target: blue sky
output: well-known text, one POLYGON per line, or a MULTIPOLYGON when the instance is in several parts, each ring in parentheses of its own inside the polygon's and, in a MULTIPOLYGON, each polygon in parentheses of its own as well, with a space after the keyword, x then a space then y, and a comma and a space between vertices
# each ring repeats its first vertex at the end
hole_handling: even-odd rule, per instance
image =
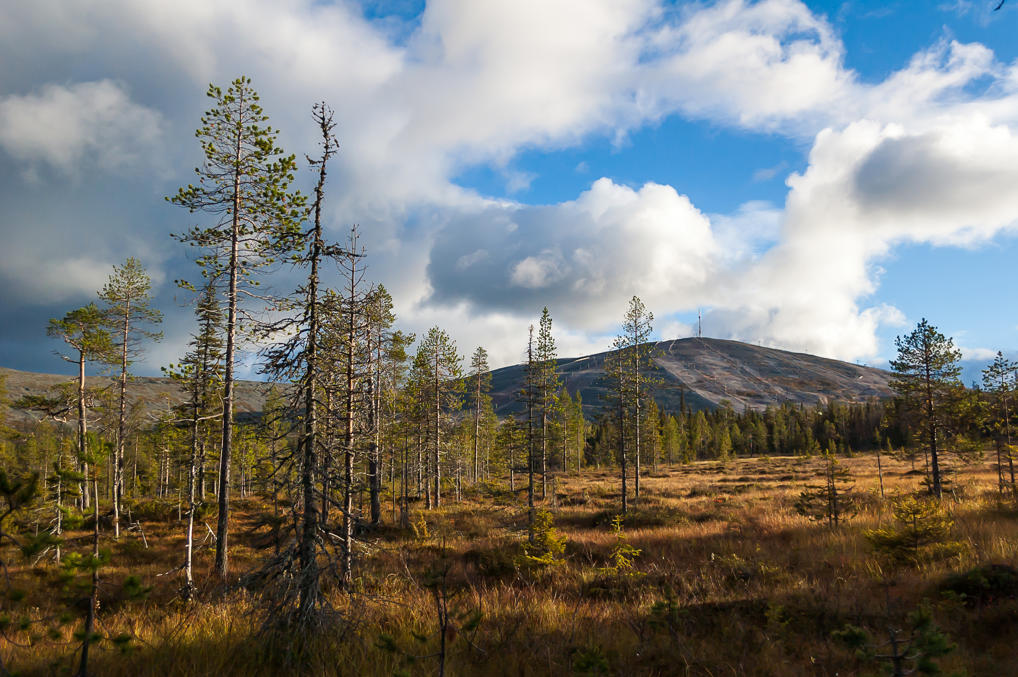
MULTIPOLYGON (((137 371, 150 374, 177 358, 191 328, 188 301, 171 282, 195 274, 187 252, 169 238, 192 218, 161 200, 191 179, 199 151, 193 138, 209 81, 224 84, 241 73, 251 76, 285 148, 299 157, 315 148, 309 106, 321 99, 335 107, 341 148, 327 204, 330 232, 340 240, 351 223, 360 223, 373 277, 392 291, 401 327, 420 333, 436 323, 450 331, 465 354, 484 344, 499 366, 521 359, 528 325, 549 305, 562 356, 600 350, 609 344, 629 297, 639 294, 655 314, 662 338, 688 336, 702 307, 706 334, 884 366, 896 337, 925 315, 975 358, 1018 348, 1018 313, 1011 295, 1018 244, 1018 2, 992 13, 993 1, 895 2, 804 2, 784 0, 553 2, 326 2, 306 0, 163 4, 118 0, 91 9, 44 0, 0 7, 0 177, 0 223, 6 244, 0 254, 0 365, 26 369, 65 371, 44 334, 45 320, 91 300, 114 264, 136 255, 153 272, 157 301, 166 314, 166 341, 148 351, 137 371)), ((293 273, 282 269, 266 281, 281 291, 294 283, 293 273)))

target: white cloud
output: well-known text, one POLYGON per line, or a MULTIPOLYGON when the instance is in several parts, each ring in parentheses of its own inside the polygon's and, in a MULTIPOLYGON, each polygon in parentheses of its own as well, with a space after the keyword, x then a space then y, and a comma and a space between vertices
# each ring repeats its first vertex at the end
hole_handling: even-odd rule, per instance
POLYGON ((0 280, 4 280, 4 301, 14 306, 22 305, 29 298, 31 304, 59 303, 74 300, 82 300, 86 303, 95 299, 96 290, 101 289, 113 267, 109 262, 83 256, 57 259, 37 258, 25 258, 21 256, 3 256, 0 260, 0 280))
POLYGON ((778 243, 730 281, 720 305, 725 309, 723 324, 735 337, 761 336, 778 344, 798 345, 818 354, 854 359, 877 355, 876 329, 880 324, 895 325, 903 321, 899 310, 887 306, 865 307, 859 303, 877 289, 875 262, 902 241, 956 246, 976 244, 1018 226, 1018 194, 1007 187, 1018 185, 1018 140, 1009 129, 978 118, 950 120, 926 130, 906 133, 902 126, 859 121, 840 131, 826 130, 817 137, 806 172, 792 176, 778 243))
POLYGON ((97 167, 104 170, 123 170, 135 167, 161 164, 159 145, 163 124, 160 113, 133 102, 124 85, 107 80, 66 85, 49 84, 30 94, 0 96, 0 146, 10 155, 33 168, 44 163, 68 175, 89 167, 97 167))
POLYGON ((695 335, 695 328, 688 324, 680 321, 672 320, 664 323, 657 332, 662 340, 667 340, 679 338, 683 338, 695 335))
POLYGON ((770 181, 787 168, 787 163, 783 161, 771 167, 760 168, 754 171, 752 175, 752 180, 755 182, 763 182, 770 181))
POLYGON ((994 349, 979 347, 972 347, 958 346, 964 360, 972 360, 987 361, 991 360, 996 356, 998 351, 994 349))
POLYGON ((431 303, 448 304, 466 300, 479 313, 491 308, 527 315, 545 306, 572 327, 605 332, 619 322, 629 298, 636 293, 648 303, 674 305, 701 293, 721 257, 707 218, 671 187, 650 183, 635 191, 602 177, 575 201, 551 206, 493 205, 478 213, 467 212, 452 217, 436 234, 427 273, 433 289, 431 303), (454 264, 480 249, 490 254, 467 267, 454 264))
MULTIPOLYGON (((326 208, 338 234, 354 221, 362 224, 372 277, 387 284, 412 331, 438 322, 471 342, 490 343, 495 362, 519 359, 527 323, 547 304, 570 350, 604 347, 630 296, 637 293, 659 317, 700 306, 709 307, 711 332, 850 359, 877 355, 876 328, 901 321, 900 312, 871 298, 879 283, 875 264, 899 242, 975 245, 1015 226, 1018 110, 1018 65, 1001 65, 987 48, 944 40, 917 55, 882 83, 867 84, 844 64, 844 47, 830 25, 798 0, 731 0, 674 7, 653 0, 429 2, 415 27, 394 42, 391 29, 367 22, 352 4, 329 5, 309 0, 277 0, 72 3, 40 0, 0 7, 0 62, 24 64, 0 75, 0 146, 19 167, 50 167, 86 182, 89 163, 103 170, 143 169, 164 137, 182 140, 168 155, 180 184, 200 158, 190 135, 206 102, 200 96, 209 80, 221 85, 241 73, 251 75, 274 126, 283 129, 283 146, 299 154, 315 147, 307 107, 323 98, 336 108, 340 143, 326 208), (676 187, 650 183, 633 188, 602 177, 576 198, 541 207, 491 199, 456 185, 454 176, 473 165, 486 165, 520 191, 535 177, 511 165, 521 150, 575 147, 593 134, 622 140, 629 131, 676 114, 757 132, 780 133, 812 146, 807 169, 789 177, 786 204, 748 203, 734 213, 705 215, 676 187), (77 59, 103 79, 62 86, 66 63, 77 59)), ((37 250, 22 237, 8 258, 39 262, 43 248, 57 261, 101 261, 122 259, 115 246, 66 236, 67 231, 40 220, 37 250)), ((41 274, 39 298, 56 299, 65 287, 96 284, 43 266, 40 272, 4 259, 3 276, 28 290, 27 277, 41 274)), ((110 230, 122 233, 151 217, 150 203, 166 192, 160 185, 147 194, 118 196, 127 205, 110 230)), ((62 196, 68 214, 94 207, 76 196, 62 196)), ((776 177, 781 165, 759 172, 759 180, 776 177)), ((575 172, 598 172, 580 160, 575 172)), ((175 226, 186 217, 158 215, 175 226)))

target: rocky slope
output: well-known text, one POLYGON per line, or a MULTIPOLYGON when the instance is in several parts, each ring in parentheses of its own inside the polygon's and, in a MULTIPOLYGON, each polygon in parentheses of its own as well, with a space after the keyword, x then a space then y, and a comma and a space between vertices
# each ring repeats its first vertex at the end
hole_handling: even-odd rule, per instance
MULTIPOLYGON (((737 411, 747 407, 757 410, 787 402, 814 404, 833 400, 855 402, 892 394, 887 385, 891 374, 883 370, 810 355, 762 347, 729 340, 702 338, 686 338, 656 343, 656 375, 660 382, 654 397, 665 410, 678 411, 682 397, 691 409, 716 408, 727 400, 737 411)), ((581 393, 587 417, 596 416, 605 406, 609 385, 604 376, 605 352, 584 357, 558 360, 559 377, 571 393, 581 393)), ((523 410, 516 395, 523 386, 524 364, 494 370, 492 394, 496 410, 500 415, 523 410)))

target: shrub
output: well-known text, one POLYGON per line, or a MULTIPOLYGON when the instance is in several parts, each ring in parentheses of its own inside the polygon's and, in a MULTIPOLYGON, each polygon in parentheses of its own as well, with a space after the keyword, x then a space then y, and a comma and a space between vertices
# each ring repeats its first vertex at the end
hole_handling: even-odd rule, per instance
POLYGON ((824 465, 823 474, 824 484, 809 486, 802 490, 794 506, 798 513, 814 521, 825 521, 833 528, 838 527, 840 523, 857 513, 855 495, 850 489, 851 478, 847 470, 838 461, 832 452, 828 451, 824 456, 824 465))
POLYGON ((949 575, 939 586, 941 594, 955 596, 969 606, 985 605, 1003 599, 1013 599, 1018 597, 1018 570, 1011 566, 1000 564, 989 564, 966 571, 949 575))
POLYGON ((528 543, 524 547, 524 564, 543 566, 556 565, 563 562, 563 556, 567 539, 554 528, 552 514, 547 510, 541 509, 536 512, 534 521, 530 528, 528 543))
POLYGON ((623 519, 622 515, 616 515, 611 522, 611 527, 616 539, 609 556, 609 564, 605 567, 599 568, 602 573, 618 578, 630 578, 641 577, 646 575, 632 568, 636 558, 641 554, 641 550, 629 544, 623 530, 623 519))
POLYGON ((864 531, 865 537, 870 541, 876 551, 887 556, 897 564, 917 564, 925 560, 944 558, 960 554, 964 547, 959 541, 947 541, 953 522, 937 500, 907 495, 896 498, 892 501, 892 509, 897 525, 893 527, 864 531))
POLYGON ((428 525, 423 513, 418 513, 417 518, 412 521, 411 526, 415 540, 423 541, 427 541, 430 537, 428 525))
POLYGON ((905 630, 889 627, 884 630, 890 639, 886 642, 876 642, 868 631, 858 626, 848 625, 833 633, 833 637, 856 651, 856 657, 864 663, 885 662, 892 675, 925 674, 939 674, 940 669, 935 660, 953 651, 956 647, 934 622, 929 604, 925 601, 908 616, 905 630))

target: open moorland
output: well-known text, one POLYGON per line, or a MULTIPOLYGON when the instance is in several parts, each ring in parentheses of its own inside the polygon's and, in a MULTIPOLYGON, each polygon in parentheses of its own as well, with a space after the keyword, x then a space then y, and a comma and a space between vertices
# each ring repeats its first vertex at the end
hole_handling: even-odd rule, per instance
MULTIPOLYGON (((897 652, 903 669, 936 665, 947 674, 1018 675, 1018 509, 998 493, 997 472, 988 459, 956 467, 941 507, 932 529, 910 531, 895 518, 893 507, 922 486, 923 465, 882 457, 883 494, 875 455, 840 459, 851 481, 836 484, 846 508, 838 527, 801 517, 795 506, 805 486, 824 486, 825 458, 762 457, 661 467, 645 473, 640 496, 618 529, 613 529, 620 489, 616 473, 592 469, 557 476, 544 503, 553 523, 528 547, 525 485, 512 492, 504 481, 478 484, 440 510, 413 510, 411 529, 397 529, 388 513, 383 528, 358 534, 353 589, 325 591, 334 612, 322 633, 304 641, 277 642, 260 572, 276 550, 272 502, 261 496, 239 500, 233 513, 232 580, 225 588, 211 575, 213 515, 200 518, 195 567, 198 599, 186 605, 179 596, 184 531, 176 498, 129 504, 131 526, 116 543, 104 534, 110 557, 101 567, 99 627, 104 638, 93 646, 92 673, 106 675, 440 674, 459 675, 590 674, 623 675, 851 675, 890 672, 897 652), (878 529, 915 538, 897 550, 879 543, 878 529)), ((21 614, 7 619, 3 663, 18 674, 69 674, 75 667, 81 611, 72 604, 75 576, 53 562, 52 551, 28 561, 6 552, 21 614)), ((86 523, 80 532, 65 532, 64 551, 86 550, 92 532, 86 523)))

